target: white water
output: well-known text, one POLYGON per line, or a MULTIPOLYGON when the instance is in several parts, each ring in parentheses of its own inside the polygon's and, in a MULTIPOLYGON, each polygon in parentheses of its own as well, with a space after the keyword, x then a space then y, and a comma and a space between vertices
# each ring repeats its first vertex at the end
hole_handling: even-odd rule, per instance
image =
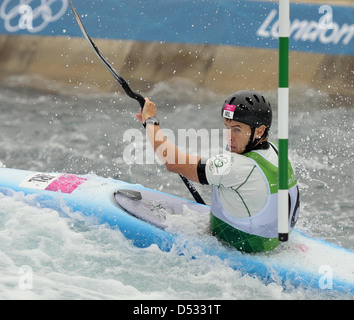
MULTIPOLYGON (((195 260, 179 256, 173 252, 166 253, 153 246, 147 249, 137 249, 119 232, 80 216, 26 205, 20 193, 13 198, 0 195, 0 299, 350 299, 354 297, 325 290, 297 289, 285 291, 277 284, 266 285, 257 279, 242 275, 228 267, 218 259, 206 256, 195 260), (27 281, 30 274, 32 281, 27 281)), ((131 127, 141 128, 133 117, 139 105, 120 94, 85 97, 54 95, 46 95, 16 88, 0 88, 0 161, 8 167, 31 170, 68 172, 82 174, 89 172, 130 182, 138 183, 184 197, 191 198, 179 178, 168 173, 159 165, 127 165, 122 160, 121 155, 126 145, 122 141, 123 132, 131 127)), ((302 195, 301 215, 297 226, 315 237, 319 237, 354 250, 354 201, 352 196, 353 162, 353 120, 354 110, 343 103, 334 106, 330 99, 319 93, 308 90, 299 95, 295 94, 292 100, 290 126, 290 155, 296 168, 302 195)), ((219 119, 219 105, 224 99, 209 92, 188 90, 183 86, 162 84, 148 93, 160 106, 159 115, 163 128, 222 128, 219 119)), ((210 199, 208 187, 201 187, 200 191, 208 203, 210 199)), ((275 111, 272 139, 276 140, 277 124, 275 111)), ((270 92, 270 98, 276 106, 276 93, 270 92)))

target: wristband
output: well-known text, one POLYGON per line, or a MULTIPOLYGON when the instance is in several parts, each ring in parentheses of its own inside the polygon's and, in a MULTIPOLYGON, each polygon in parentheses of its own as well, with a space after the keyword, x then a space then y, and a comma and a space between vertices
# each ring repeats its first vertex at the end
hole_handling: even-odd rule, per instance
POLYGON ((144 128, 146 128, 146 124, 149 123, 151 123, 155 125, 159 125, 160 123, 159 124, 159 119, 157 117, 153 116, 154 117, 151 117, 147 119, 146 120, 143 124, 144 128))

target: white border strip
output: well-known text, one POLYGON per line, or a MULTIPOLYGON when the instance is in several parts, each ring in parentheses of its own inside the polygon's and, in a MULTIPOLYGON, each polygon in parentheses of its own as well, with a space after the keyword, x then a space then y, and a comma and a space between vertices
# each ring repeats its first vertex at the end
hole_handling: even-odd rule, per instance
POLYGON ((289 112, 289 88, 278 88, 278 135, 279 139, 288 139, 288 130, 289 122, 288 118, 289 112))

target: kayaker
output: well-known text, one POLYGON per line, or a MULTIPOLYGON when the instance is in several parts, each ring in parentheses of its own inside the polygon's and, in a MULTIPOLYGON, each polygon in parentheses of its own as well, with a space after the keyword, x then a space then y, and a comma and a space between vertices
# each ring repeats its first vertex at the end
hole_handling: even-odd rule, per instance
MULTIPOLYGON (((213 234, 230 245, 244 252, 259 252, 272 250, 279 245, 277 226, 278 216, 277 208, 278 180, 278 151, 276 145, 268 141, 269 131, 272 121, 272 110, 269 102, 260 94, 252 91, 245 90, 236 92, 227 98, 223 104, 221 112, 222 120, 227 129, 228 150, 205 161, 200 156, 182 153, 175 144, 168 140, 160 129, 156 105, 146 97, 145 108, 136 115, 139 121, 146 126, 147 134, 155 152, 164 163, 168 171, 180 174, 192 181, 206 185, 212 185, 212 194, 210 220, 210 227, 213 234)), ((289 161, 289 231, 293 228, 297 220, 299 211, 299 191, 292 167, 289 161)))

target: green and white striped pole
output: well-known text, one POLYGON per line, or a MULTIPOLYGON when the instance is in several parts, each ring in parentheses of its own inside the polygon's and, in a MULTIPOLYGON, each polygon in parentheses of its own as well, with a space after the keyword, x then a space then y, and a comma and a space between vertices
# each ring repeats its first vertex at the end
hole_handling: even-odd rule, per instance
POLYGON ((289 232, 288 221, 289 204, 288 203, 288 125, 289 103, 289 89, 288 85, 289 75, 289 42, 290 20, 290 0, 279 0, 279 76, 278 99, 278 127, 279 149, 278 178, 278 235, 279 241, 287 241, 289 232))

